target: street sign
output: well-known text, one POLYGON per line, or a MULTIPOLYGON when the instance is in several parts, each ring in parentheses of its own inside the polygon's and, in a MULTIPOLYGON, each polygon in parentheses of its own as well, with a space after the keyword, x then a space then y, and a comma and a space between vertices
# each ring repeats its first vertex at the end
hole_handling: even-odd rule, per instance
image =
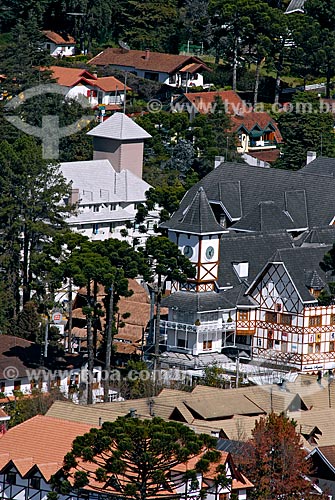
POLYGON ((56 324, 61 322, 62 320, 62 313, 57 311, 53 313, 52 318, 53 323, 55 323, 56 324))

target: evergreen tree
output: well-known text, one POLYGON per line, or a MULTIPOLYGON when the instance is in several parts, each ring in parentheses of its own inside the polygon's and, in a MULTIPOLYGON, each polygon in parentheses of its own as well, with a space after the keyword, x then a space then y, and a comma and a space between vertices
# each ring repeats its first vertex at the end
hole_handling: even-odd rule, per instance
POLYGON ((298 93, 294 98, 292 102, 292 108, 288 112, 284 112, 279 116, 278 124, 282 134, 284 142, 282 149, 282 155, 277 162, 275 166, 286 169, 297 170, 303 167, 306 163, 307 151, 316 151, 318 156, 325 156, 334 157, 335 153, 335 148, 333 128, 333 115, 329 112, 323 112, 320 105, 320 100, 317 95, 310 93, 298 93))
MULTIPOLYGON (((93 429, 88 433, 75 439, 72 447, 72 451, 65 456, 63 468, 63 479, 53 479, 57 488, 63 488, 67 485, 71 491, 70 480, 76 489, 88 485, 91 479, 103 488, 110 484, 116 490, 117 494, 128 500, 145 500, 159 496, 161 488, 170 490, 170 471, 174 466, 184 463, 193 458, 195 462, 194 468, 190 469, 187 474, 187 479, 192 482, 196 482, 196 472, 207 471, 212 463, 215 468, 215 462, 219 461, 221 454, 215 448, 216 440, 210 436, 203 434, 197 434, 187 427, 177 422, 165 421, 156 417, 151 420, 141 420, 137 418, 120 417, 114 422, 104 422, 101 429, 93 429)), ((218 484, 227 484, 227 480, 223 466, 217 465, 216 470, 218 484)))
POLYGON ((16 324, 14 328, 15 334, 20 337, 35 343, 40 340, 41 326, 41 318, 38 313, 36 304, 32 301, 28 301, 23 307, 22 311, 19 312, 16 324))
POLYGON ((34 290, 39 288, 38 277, 34 272, 35 262, 43 244, 60 232, 66 227, 65 218, 71 207, 65 205, 64 201, 69 197, 69 186, 60 173, 57 165, 53 165, 42 158, 41 149, 31 137, 23 137, 10 146, 5 140, 1 145, 0 152, 0 245, 2 249, 1 261, 2 271, 5 277, 5 288, 7 292, 7 307, 10 318, 14 319, 20 308, 20 296, 19 291, 22 286, 23 304, 29 301, 34 290))

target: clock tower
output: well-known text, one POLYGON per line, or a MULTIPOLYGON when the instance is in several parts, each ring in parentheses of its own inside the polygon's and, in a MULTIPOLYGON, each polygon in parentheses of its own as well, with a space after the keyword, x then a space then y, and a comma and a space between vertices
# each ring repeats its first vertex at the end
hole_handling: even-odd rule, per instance
POLYGON ((219 257, 220 245, 220 235, 226 231, 217 221, 208 200, 204 190, 201 186, 194 195, 189 204, 180 217, 180 213, 176 212, 169 221, 163 223, 160 227, 168 229, 169 238, 177 244, 180 250, 196 267, 196 273, 195 278, 189 280, 181 286, 181 289, 199 292, 214 290, 215 284, 218 278, 219 257))

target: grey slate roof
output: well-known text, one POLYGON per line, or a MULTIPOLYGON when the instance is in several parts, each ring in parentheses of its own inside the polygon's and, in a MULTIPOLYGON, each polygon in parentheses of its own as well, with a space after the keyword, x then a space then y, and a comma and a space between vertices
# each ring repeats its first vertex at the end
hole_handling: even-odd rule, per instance
POLYGON ((181 310, 192 312, 199 312, 214 311, 218 309, 233 309, 234 305, 225 298, 225 293, 207 292, 203 292, 199 293, 187 291, 180 291, 172 294, 162 300, 162 307, 175 307, 181 310))
POLYGON ((287 14, 298 12, 304 13, 304 5, 306 0, 291 0, 291 1, 285 12, 287 14))
POLYGON ((303 233, 300 238, 298 242, 296 242, 296 246, 308 246, 317 244, 321 244, 332 245, 335 241, 335 225, 323 227, 314 228, 307 232, 303 233))
POLYGON ((161 224, 160 227, 175 230, 173 231, 184 232, 200 235, 205 234, 220 234, 226 231, 217 221, 208 200, 205 191, 201 185, 195 193, 193 198, 190 203, 178 217, 173 217, 168 221, 161 224))
POLYGON ((311 294, 308 289, 311 285, 314 274, 315 283, 321 284, 321 282, 326 283, 327 281, 326 273, 321 269, 320 264, 326 252, 330 250, 331 246, 321 245, 295 248, 278 250, 270 260, 270 262, 283 262, 293 281, 303 301, 309 302, 317 300, 311 294))
POLYGON ((233 225, 233 229, 254 232, 272 232, 275 230, 293 230, 296 226, 292 220, 291 216, 287 212, 280 209, 278 207, 273 201, 264 201, 266 202, 261 202, 245 216, 241 218, 238 222, 233 225))
POLYGON ((243 306, 248 307, 255 307, 255 303, 254 302, 250 296, 245 295, 247 288, 247 287, 246 283, 242 283, 236 286, 223 292, 226 298, 226 300, 228 300, 238 308, 243 306))
POLYGON ((335 177, 335 158, 317 157, 317 158, 301 169, 300 172, 304 173, 308 173, 320 175, 324 175, 328 176, 335 177))
POLYGON ((234 270, 233 263, 244 262, 249 262, 249 272, 247 282, 251 283, 255 277, 276 251, 279 248, 293 248, 293 241, 289 234, 285 232, 263 233, 265 234, 255 233, 232 233, 222 235, 220 241, 220 262, 218 278, 218 284, 220 288, 229 287, 235 287, 240 285, 241 281, 234 270))
POLYGON ((87 133, 87 135, 106 138, 121 140, 133 140, 146 139, 151 138, 151 135, 146 132, 143 128, 136 124, 133 120, 123 113, 118 112, 113 114, 110 118, 96 126, 96 127, 87 133))
POLYGON ((245 216, 254 209, 256 203, 267 201, 273 201, 281 211, 287 211, 293 220, 296 228, 301 230, 305 227, 315 227, 330 224, 335 214, 335 179, 297 171, 291 171, 268 168, 254 167, 246 164, 232 163, 227 162, 220 165, 190 189, 184 197, 178 209, 171 219, 171 224, 182 219, 184 210, 189 206, 200 186, 204 188, 209 202, 219 204, 232 221, 237 218, 245 216))

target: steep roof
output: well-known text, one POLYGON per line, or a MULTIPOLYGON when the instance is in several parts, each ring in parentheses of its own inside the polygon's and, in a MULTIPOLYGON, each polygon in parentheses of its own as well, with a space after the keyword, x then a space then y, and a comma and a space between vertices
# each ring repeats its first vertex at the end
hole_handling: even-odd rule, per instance
POLYGON ((297 12, 304 13, 304 5, 306 0, 291 0, 291 1, 287 8, 285 12, 285 14, 289 14, 297 12))
POLYGON ((254 232, 272 232, 276 230, 293 230, 297 226, 287 212, 281 209, 272 201, 259 202, 256 207, 234 224, 233 229, 238 230, 254 232))
MULTIPOLYGON (((241 262, 247 262, 249 266, 247 282, 251 283, 258 273, 271 257, 278 248, 290 248, 294 246, 291 237, 285 232, 263 233, 265 234, 255 233, 231 233, 222 235, 220 242, 220 262, 218 280, 219 287, 236 287, 241 283, 241 279, 236 274, 233 264, 241 262)), ((233 291, 227 291, 229 300, 233 300, 232 297, 233 291)))
POLYGON ((308 174, 298 171, 292 171, 268 168, 254 167, 246 164, 224 162, 196 184, 186 193, 178 209, 172 216, 172 220, 178 220, 182 218, 184 210, 188 207, 200 186, 204 188, 209 202, 219 204, 230 220, 236 221, 254 209, 256 203, 264 201, 273 201, 281 211, 287 211, 300 230, 307 227, 325 226, 331 223, 335 215, 335 179, 318 175, 308 174))
POLYGON ((3 469, 11 460, 22 476, 26 474, 35 466, 39 468, 47 482, 62 466, 65 454, 71 450, 73 440, 78 436, 88 432, 92 426, 91 424, 66 421, 48 416, 38 415, 12 428, 1 437, 0 464, 0 469, 3 469))
POLYGON ((226 299, 225 294, 213 292, 204 292, 200 293, 179 291, 168 296, 162 300, 162 305, 165 307, 178 307, 179 309, 191 312, 200 312, 213 311, 219 309, 233 309, 234 305, 226 299))
POLYGON ((335 175, 335 158, 322 157, 320 156, 303 167, 300 171, 301 173, 312 174, 322 175, 334 177, 335 175))
POLYGON ((277 124, 270 115, 266 112, 255 112, 250 110, 238 115, 231 116, 231 120, 233 124, 232 129, 237 132, 243 129, 249 134, 252 134, 255 130, 259 135, 263 135, 264 132, 273 132, 277 143, 282 143, 283 141, 281 134, 278 128, 277 124))
POLYGON ((208 200, 205 192, 202 186, 200 186, 194 196, 188 207, 184 210, 179 219, 173 217, 168 221, 161 224, 161 228, 167 228, 179 232, 187 232, 187 233, 200 235, 207 234, 220 234, 226 231, 217 221, 208 200))
POLYGON ((117 66, 123 66, 127 68, 131 67, 137 69, 160 72, 172 73, 192 63, 197 63, 193 68, 189 68, 187 72, 194 72, 200 69, 211 71, 200 58, 193 56, 176 55, 149 51, 131 50, 126 51, 120 48, 107 48, 96 56, 91 59, 88 63, 93 65, 102 66, 114 65, 117 66))
POLYGON ((76 42, 74 38, 68 34, 60 34, 50 30, 44 30, 43 33, 48 39, 57 45, 74 45, 76 42))
POLYGON ((116 112, 110 117, 106 120, 98 125, 87 133, 87 135, 98 137, 114 139, 121 140, 132 140, 147 139, 151 137, 143 128, 136 124, 133 120, 123 113, 116 112))
POLYGON ((58 66, 51 66, 46 69, 52 72, 52 78, 56 80, 59 85, 70 87, 74 86, 75 84, 83 78, 87 79, 91 79, 95 81, 97 79, 93 75, 86 70, 79 68, 74 68, 58 66))
POLYGON ((226 112, 231 114, 235 114, 242 109, 246 108, 246 105, 242 99, 238 95, 235 91, 229 90, 225 91, 215 91, 203 92, 185 93, 184 96, 189 102, 193 104, 198 111, 202 114, 206 114, 210 112, 212 108, 211 107, 214 103, 216 97, 220 97, 225 105, 226 112))
POLYGON ((307 302, 316 301, 315 297, 309 292, 312 282, 316 284, 318 289, 319 289, 321 283, 326 284, 327 282, 327 278, 325 272, 321 269, 320 264, 324 257, 325 253, 329 251, 331 247, 323 245, 317 245, 319 246, 301 247, 277 250, 269 261, 269 267, 273 262, 277 263, 282 262, 285 266, 303 302, 307 302))
MULTIPOLYGON (((119 90, 124 90, 125 87, 123 83, 113 76, 99 78, 90 73, 86 70, 79 68, 74 68, 58 66, 53 65, 47 68, 42 68, 52 72, 52 78, 56 80, 58 84, 68 87, 72 87, 82 83, 93 87, 97 87, 106 92, 109 92, 119 90)), ((130 87, 126 86, 126 90, 131 90, 130 87)))

